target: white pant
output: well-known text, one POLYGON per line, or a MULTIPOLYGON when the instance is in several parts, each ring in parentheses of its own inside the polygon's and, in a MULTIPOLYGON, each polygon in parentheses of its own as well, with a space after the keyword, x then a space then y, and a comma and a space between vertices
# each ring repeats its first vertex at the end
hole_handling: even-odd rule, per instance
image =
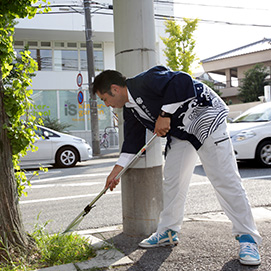
POLYGON ((164 199, 164 208, 160 215, 160 219, 157 230, 159 232, 169 229, 180 232, 184 216, 184 207, 189 185, 195 166, 198 156, 199 156, 206 174, 213 186, 220 204, 225 213, 232 222, 233 226, 232 231, 233 235, 246 234, 250 234, 259 245, 261 242, 261 237, 255 225, 250 206, 244 189, 241 182, 241 178, 239 174, 237 164, 234 155, 232 146, 227 129, 226 123, 222 123, 212 135, 207 138, 201 148, 197 152, 189 141, 181 140, 172 137, 171 149, 168 150, 164 171, 163 195, 164 199))

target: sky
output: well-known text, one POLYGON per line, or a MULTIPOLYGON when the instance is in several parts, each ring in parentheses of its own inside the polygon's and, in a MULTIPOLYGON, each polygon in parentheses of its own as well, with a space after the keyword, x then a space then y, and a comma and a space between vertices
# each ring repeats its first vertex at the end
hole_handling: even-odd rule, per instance
MULTIPOLYGON (((236 1, 230 0, 225 1, 217 0, 174 0, 175 4, 175 16, 189 18, 193 19, 197 18, 202 20, 198 23, 198 28, 194 33, 194 37, 196 41, 195 51, 198 58, 202 60, 230 50, 261 40, 264 38, 271 38, 271 0, 234 0, 236 1)), ((200 68, 194 69, 195 72, 201 70, 200 68)), ((183 24, 181 20, 179 24, 183 24)))

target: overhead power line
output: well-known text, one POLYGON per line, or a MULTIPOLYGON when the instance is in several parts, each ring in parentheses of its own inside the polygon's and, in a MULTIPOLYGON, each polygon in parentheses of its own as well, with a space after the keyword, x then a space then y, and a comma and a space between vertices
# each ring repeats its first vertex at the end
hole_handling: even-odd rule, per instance
MULTIPOLYGON (((61 10, 55 11, 50 11, 46 13, 41 13, 44 14, 66 14, 75 13, 84 14, 84 12, 82 6, 78 5, 49 5, 50 8, 58 8, 61 10), (62 10, 65 8, 69 8, 69 10, 62 10)), ((199 19, 199 23, 224 24, 234 26, 240 26, 257 27, 261 27, 270 28, 271 26, 271 25, 265 24, 257 24, 243 23, 239 23, 227 21, 213 20, 197 18, 199 19)), ((92 8, 97 10, 91 12, 94 15, 108 15, 112 16, 114 14, 110 11, 114 10, 112 5, 108 6, 102 5, 98 5, 96 2, 95 5, 92 5, 92 8), (109 12, 102 11, 100 10, 106 10, 109 12)), ((176 20, 183 21, 184 17, 166 15, 162 14, 153 14, 155 15, 155 19, 160 20, 176 20)), ((170 1, 163 1, 160 0, 155 2, 164 3, 174 3, 170 1)), ((191 3, 187 3, 185 4, 189 4, 191 3)))
POLYGON ((254 7, 247 7, 237 6, 219 5, 208 4, 200 3, 196 3, 184 2, 176 1, 160 0, 156 0, 155 3, 166 4, 175 5, 188 5, 199 6, 208 7, 223 8, 234 9, 251 10, 257 10, 266 11, 269 9, 254 7))
MULTIPOLYGON (((199 23, 203 22, 206 23, 220 24, 224 24, 236 26, 242 26, 265 27, 271 27, 271 25, 261 24, 255 24, 241 23, 237 23, 224 21, 212 20, 203 19, 197 18, 199 19, 199 23)), ((182 20, 185 18, 183 17, 174 16, 169 16, 165 15, 155 14, 155 16, 157 19, 164 20, 169 20, 167 19, 176 20, 182 20)), ((196 19, 195 17, 194 19, 196 19)))

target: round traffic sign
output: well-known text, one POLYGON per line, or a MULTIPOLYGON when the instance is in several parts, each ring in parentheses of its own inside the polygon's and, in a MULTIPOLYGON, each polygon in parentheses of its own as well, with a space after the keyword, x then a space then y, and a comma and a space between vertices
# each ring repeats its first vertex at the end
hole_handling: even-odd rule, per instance
POLYGON ((84 96, 82 91, 79 91, 78 94, 77 99, 78 97, 78 103, 81 104, 82 104, 84 100, 84 96))
POLYGON ((81 73, 78 73, 76 80, 77 82, 78 87, 81 87, 83 83, 83 77, 81 73))

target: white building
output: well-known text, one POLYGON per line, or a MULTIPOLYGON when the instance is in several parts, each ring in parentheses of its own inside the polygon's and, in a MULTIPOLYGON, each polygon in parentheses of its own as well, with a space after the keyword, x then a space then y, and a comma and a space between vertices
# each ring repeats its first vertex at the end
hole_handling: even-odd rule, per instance
MULTIPOLYGON (((17 25, 14 37, 15 45, 15 49, 18 51, 28 45, 33 57, 38 63, 38 70, 33 80, 33 94, 34 106, 33 113, 37 115, 40 113, 44 116, 64 122, 72 125, 69 129, 71 133, 84 138, 91 143, 89 98, 87 76, 85 30, 85 20, 82 0, 55 0, 50 2, 51 10, 48 14, 38 14, 32 19, 20 19, 17 25), (81 105, 78 101, 78 91, 82 90, 85 99, 81 105), (83 78, 83 83, 80 89, 78 85, 77 77, 80 72, 83 78)), ((96 73, 106 69, 115 69, 113 19, 112 0, 104 1, 92 2, 92 21, 95 67, 96 73)), ((165 59, 163 55, 163 44, 160 37, 165 36, 164 29, 164 21, 160 15, 173 16, 173 4, 164 4, 154 0, 154 13, 159 16, 155 19, 156 31, 157 64, 165 64, 165 59)), ((99 125, 101 132, 107 127, 113 126, 113 116, 111 111, 98 99, 99 125)))

